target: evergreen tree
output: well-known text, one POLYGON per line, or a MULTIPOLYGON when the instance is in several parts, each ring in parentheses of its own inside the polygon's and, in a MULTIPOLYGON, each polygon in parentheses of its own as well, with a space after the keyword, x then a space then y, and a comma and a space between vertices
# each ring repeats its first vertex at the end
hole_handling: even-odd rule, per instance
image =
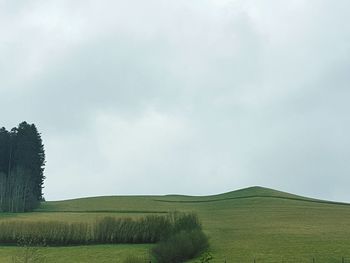
POLYGON ((44 175, 45 153, 40 134, 34 124, 29 124, 23 121, 17 128, 13 128, 10 133, 4 128, 0 129, 0 207, 1 211, 20 212, 29 211, 37 207, 43 198, 42 187, 43 189, 44 175))
POLYGON ((10 146, 11 148, 10 138, 10 134, 4 127, 0 129, 0 211, 6 211, 8 210, 4 207, 7 205, 8 186, 7 188, 8 181, 9 169, 10 146))
POLYGON ((7 174, 8 174, 8 161, 10 149, 10 133, 3 127, 1 128, 0 129, 0 172, 7 174))

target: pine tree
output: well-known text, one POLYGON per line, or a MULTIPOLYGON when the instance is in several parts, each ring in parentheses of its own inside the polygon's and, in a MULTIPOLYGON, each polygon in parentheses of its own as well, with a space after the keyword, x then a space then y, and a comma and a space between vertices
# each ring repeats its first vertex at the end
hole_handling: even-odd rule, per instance
POLYGON ((42 187, 43 189, 44 176, 45 154, 41 136, 34 124, 29 124, 23 121, 17 128, 13 128, 10 133, 4 128, 0 128, 0 211, 18 212, 29 211, 37 207, 43 198, 42 187))
POLYGON ((11 142, 10 134, 4 127, 0 129, 0 211, 7 211, 7 207, 8 201, 7 203, 8 196, 7 198, 8 192, 8 186, 9 166, 11 142))
POLYGON ((1 128, 0 129, 0 172, 7 174, 8 174, 8 163, 10 147, 10 133, 3 127, 1 128))

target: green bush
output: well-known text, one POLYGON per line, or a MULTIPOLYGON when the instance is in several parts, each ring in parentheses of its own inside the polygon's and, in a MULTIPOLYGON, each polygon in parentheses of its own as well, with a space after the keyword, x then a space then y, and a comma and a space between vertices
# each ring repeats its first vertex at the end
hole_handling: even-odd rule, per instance
POLYGON ((158 263, 179 263, 197 256, 208 248, 209 245, 207 236, 206 236, 201 229, 196 229, 189 231, 183 230, 177 233, 170 237, 166 240, 160 242, 154 247, 152 251, 158 263))

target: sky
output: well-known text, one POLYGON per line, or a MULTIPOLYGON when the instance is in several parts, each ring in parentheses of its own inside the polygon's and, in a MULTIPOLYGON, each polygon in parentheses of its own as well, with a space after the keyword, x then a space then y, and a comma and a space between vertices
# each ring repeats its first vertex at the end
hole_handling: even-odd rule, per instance
POLYGON ((35 124, 41 133, 46 153, 46 160, 44 196, 48 201, 89 196, 137 194, 169 194, 208 195, 258 185, 318 198, 350 202, 350 86, 350 0, 263 0, 147 0, 98 0, 60 0, 44 1, 0 0, 0 125, 10 129, 23 121, 35 124))

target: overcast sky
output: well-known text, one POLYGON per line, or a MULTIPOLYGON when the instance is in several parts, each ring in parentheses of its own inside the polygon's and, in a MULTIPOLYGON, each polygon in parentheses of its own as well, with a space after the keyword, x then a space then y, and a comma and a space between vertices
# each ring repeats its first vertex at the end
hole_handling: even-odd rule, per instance
POLYGON ((45 1, 0 0, 0 126, 11 128, 23 120, 36 124, 42 135, 47 156, 45 192, 46 199, 51 200, 100 195, 141 194, 162 194, 175 193, 197 195, 218 193, 254 185, 259 185, 319 198, 346 201, 350 200, 350 0, 263 0, 175 0, 131 0, 127 1, 111 0, 61 0, 45 1))

